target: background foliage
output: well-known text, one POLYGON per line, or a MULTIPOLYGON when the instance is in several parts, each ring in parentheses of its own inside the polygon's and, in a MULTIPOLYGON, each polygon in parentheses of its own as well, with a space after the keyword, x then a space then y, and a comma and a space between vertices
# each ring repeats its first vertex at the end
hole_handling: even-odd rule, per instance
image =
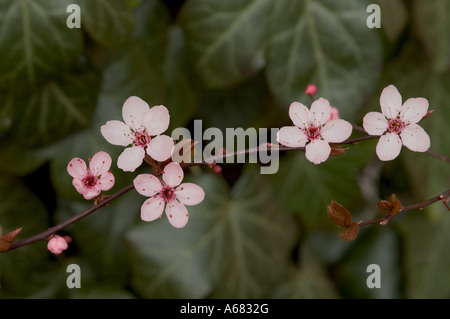
MULTIPOLYGON (((419 96, 427 98, 436 114, 422 123, 432 139, 431 149, 449 156, 450 88, 450 1, 444 0, 343 0, 89 0, 0 0, 0 220, 4 233, 23 226, 19 239, 43 230, 85 209, 89 205, 73 187, 65 166, 75 156, 86 159, 102 149, 116 159, 122 149, 108 144, 100 134, 100 126, 110 119, 121 119, 121 104, 131 95, 139 96, 152 105, 165 104, 171 113, 171 129, 182 126, 190 128, 194 119, 202 119, 205 127, 279 127, 291 124, 286 111, 293 100, 310 103, 303 90, 309 82, 318 85, 319 93, 340 110, 341 116, 359 125, 365 112, 379 110, 378 96, 386 85, 395 84, 405 99, 419 96), (366 7, 372 2, 381 5, 382 29, 368 29, 366 7), (82 29, 68 29, 66 24, 68 4, 80 4, 82 29)), ((210 170, 196 167, 187 172, 187 178, 205 187, 206 201, 190 209, 190 222, 182 231, 170 227, 166 219, 144 224, 138 216, 143 197, 133 191, 65 230, 74 240, 64 255, 52 256, 43 241, 0 255, 0 296, 6 298, 399 298, 450 298, 449 215, 439 204, 397 218, 384 227, 364 227, 355 242, 345 243, 337 237, 338 229, 326 218, 326 205, 334 198, 352 210, 355 220, 375 218, 375 203, 395 192, 405 205, 427 199, 447 189, 450 178, 448 165, 430 157, 405 150, 394 162, 382 163, 375 156, 373 140, 351 148, 345 156, 331 158, 319 167, 305 160, 303 153, 282 153, 278 174, 259 175, 256 164, 224 165, 222 175, 214 175, 210 170), (77 262, 82 270, 82 289, 66 288, 66 265, 77 262), (381 290, 366 288, 366 267, 375 262, 382 270, 381 290)), ((136 174, 122 172, 112 160, 117 183, 110 193, 130 183, 136 174)))

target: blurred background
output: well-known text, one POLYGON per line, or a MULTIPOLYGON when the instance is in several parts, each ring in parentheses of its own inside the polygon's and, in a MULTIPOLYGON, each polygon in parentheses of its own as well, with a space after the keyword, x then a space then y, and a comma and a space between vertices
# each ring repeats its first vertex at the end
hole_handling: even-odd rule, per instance
MULTIPOLYGON (((287 109, 293 100, 310 106, 311 100, 303 91, 310 82, 318 85, 317 97, 325 97, 339 110, 341 117, 359 126, 366 112, 379 110, 379 97, 383 88, 393 83, 404 98, 425 97, 435 113, 421 123, 431 138, 431 150, 450 156, 450 2, 446 0, 225 0, 0 0, 0 223, 4 234, 22 226, 18 240, 42 231, 86 209, 91 204, 75 191, 65 167, 74 156, 86 159, 102 149, 112 155, 116 184, 108 195, 131 183, 136 174, 151 171, 144 166, 134 173, 119 171, 115 161, 124 148, 108 144, 99 131, 107 120, 121 120, 122 103, 131 95, 142 97, 150 106, 163 104, 171 111, 170 133, 176 127, 192 128, 193 119, 201 119, 204 127, 278 128, 291 124, 287 109), (81 28, 68 28, 66 23, 73 12, 66 9, 71 3, 80 5, 81 28), (367 21, 377 22, 368 4, 380 5, 381 28, 368 28, 367 21)), ((259 164, 225 164, 221 175, 213 174, 212 169, 196 167, 187 170, 185 179, 200 184, 207 193, 203 203, 189 208, 190 219, 185 229, 173 229, 164 217, 149 224, 140 220, 140 206, 146 198, 133 191, 59 233, 74 239, 65 252, 57 257, 46 249, 47 242, 39 242, 0 255, 0 298, 450 298, 450 214, 441 203, 399 216, 383 227, 377 225, 362 228, 355 242, 343 242, 337 235, 341 230, 328 219, 325 208, 333 198, 351 210, 355 221, 380 217, 375 203, 395 193, 404 205, 423 201, 449 189, 449 165, 433 157, 403 149, 397 160, 383 163, 375 156, 376 141, 366 141, 352 147, 344 156, 332 157, 318 167, 306 160, 302 152, 281 153, 279 171, 272 175, 259 175, 259 164), (81 289, 67 289, 67 265, 78 264, 81 269, 81 289), (381 266, 381 289, 369 289, 366 284, 369 264, 381 266)))

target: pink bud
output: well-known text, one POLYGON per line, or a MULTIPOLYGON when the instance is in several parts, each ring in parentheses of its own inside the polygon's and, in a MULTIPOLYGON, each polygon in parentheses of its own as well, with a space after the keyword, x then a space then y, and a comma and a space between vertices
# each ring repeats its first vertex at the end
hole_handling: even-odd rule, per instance
POLYGON ((221 166, 217 165, 215 165, 214 167, 213 165, 213 170, 215 174, 219 174, 223 171, 222 170, 221 166))
POLYGON ((62 253, 62 251, 66 250, 68 248, 68 244, 65 238, 62 237, 58 235, 55 235, 51 237, 48 243, 47 247, 50 251, 56 255, 58 255, 62 253))
POLYGON ((67 243, 68 244, 72 242, 72 238, 69 236, 63 236, 63 237, 67 243))
POLYGON ((331 121, 336 120, 334 119, 339 119, 339 112, 337 108, 333 107, 331 107, 331 111, 330 118, 329 117, 328 122, 331 121))
POLYGON ((313 84, 310 84, 306 87, 305 92, 306 94, 310 96, 312 96, 316 94, 317 92, 317 87, 314 85, 313 84))

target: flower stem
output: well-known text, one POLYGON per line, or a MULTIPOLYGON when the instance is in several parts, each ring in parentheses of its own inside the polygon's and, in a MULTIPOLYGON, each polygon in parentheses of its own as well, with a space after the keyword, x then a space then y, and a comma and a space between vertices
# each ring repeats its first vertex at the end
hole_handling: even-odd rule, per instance
POLYGON ((450 196, 450 189, 449 189, 443 193, 423 202, 421 202, 414 204, 402 207, 398 213, 387 216, 388 217, 381 218, 365 221, 359 221, 357 226, 361 227, 369 225, 374 224, 386 225, 389 221, 391 219, 401 214, 411 210, 418 209, 422 210, 426 207, 432 204, 441 200, 442 200, 445 206, 446 204, 447 196, 450 196))
POLYGON ((8 251, 39 241, 48 239, 48 237, 52 235, 94 212, 110 203, 112 201, 126 193, 134 188, 133 183, 127 186, 116 192, 107 198, 98 202, 97 204, 94 204, 84 211, 42 232, 27 238, 12 243, 8 251))
MULTIPOLYGON (((111 202, 134 188, 133 183, 112 194, 109 198, 102 199, 91 206, 86 210, 42 232, 16 242, 12 243, 8 251, 39 241, 48 239, 52 235, 105 206, 111 202)), ((185 163, 181 164, 181 168, 186 168, 199 165, 208 166, 212 163, 230 157, 246 154, 252 154, 270 150, 285 151, 305 151, 305 147, 289 147, 270 143, 266 143, 259 146, 247 149, 217 155, 206 158, 202 162, 185 163)), ((403 212, 413 209, 425 207, 449 195, 450 189, 448 191, 425 202, 404 207, 399 213, 383 218, 366 221, 357 222, 360 227, 372 224, 386 223, 393 217, 403 212)), ((334 146, 345 145, 356 145, 361 141, 379 138, 379 136, 368 135, 359 137, 348 139, 340 143, 333 143, 334 146)), ((428 149, 427 154, 450 163, 450 158, 428 149)), ((161 169, 149 156, 146 161, 153 169, 155 174, 161 174, 161 169)), ((363 128, 353 125, 354 129, 360 131, 364 132, 363 128)), ((446 202, 443 203, 447 206, 446 202)))

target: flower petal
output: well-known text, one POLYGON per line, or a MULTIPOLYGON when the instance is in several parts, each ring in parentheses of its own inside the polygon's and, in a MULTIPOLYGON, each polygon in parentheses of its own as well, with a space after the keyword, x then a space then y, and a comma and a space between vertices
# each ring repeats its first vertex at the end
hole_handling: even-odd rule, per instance
POLYGON ((151 174, 139 174, 133 181, 134 186, 137 192, 142 195, 150 197, 161 191, 163 187, 159 179, 153 175, 151 174))
POLYGON ((388 133, 381 136, 377 144, 376 148, 376 152, 380 160, 385 161, 389 161, 395 159, 399 154, 401 150, 402 143, 397 133, 388 133))
POLYGON ((179 163, 175 162, 172 162, 167 165, 164 168, 162 175, 163 181, 164 181, 166 185, 173 187, 179 186, 184 177, 184 173, 179 163))
POLYGON ((170 121, 170 117, 168 109, 164 105, 159 105, 151 108, 146 114, 144 119, 144 123, 148 134, 152 136, 159 135, 166 131, 168 129, 170 121))
POLYGON ((71 177, 81 179, 86 175, 87 171, 87 167, 85 161, 79 158, 73 158, 69 163, 67 167, 67 171, 71 177))
POLYGON ((97 197, 100 193, 101 192, 100 189, 96 188, 97 187, 93 187, 89 189, 83 194, 83 197, 87 200, 93 199, 93 198, 97 197))
POLYGON ((160 135, 158 136, 157 136, 151 140, 147 147, 147 154, 157 161, 164 161, 168 159, 172 154, 173 149, 174 147, 174 143, 172 139, 168 136, 166 135, 160 135))
POLYGON ((292 102, 290 106, 289 111, 289 115, 294 124, 295 125, 300 128, 305 128, 307 123, 309 123, 310 119, 310 114, 309 110, 306 106, 299 102, 292 102))
POLYGON ((281 144, 290 147, 304 147, 307 141, 307 137, 301 129, 300 129, 296 126, 291 126, 287 127, 282 127, 277 133, 277 141, 281 144))
POLYGON ((203 201, 205 194, 204 190, 199 186, 195 184, 191 183, 184 183, 177 187, 175 191, 176 197, 182 204, 187 205, 196 205, 203 201))
POLYGON ((331 108, 330 104, 328 100, 323 98, 319 98, 312 103, 310 111, 311 120, 315 122, 314 123, 322 125, 326 123, 329 119, 331 114, 331 108))
POLYGON ((409 149, 416 152, 424 152, 428 150, 430 146, 430 137, 422 127, 416 124, 410 124, 404 128, 400 135, 402 141, 405 146, 409 149))
POLYGON ((125 122, 129 127, 135 130, 143 128, 144 119, 146 114, 150 109, 148 104, 140 98, 135 96, 130 96, 124 103, 122 110, 122 115, 125 122))
POLYGON ((410 124, 408 123, 414 124, 418 123, 427 113, 429 105, 428 100, 424 98, 410 98, 404 103, 400 114, 402 119, 405 124, 410 124))
POLYGON ((109 171, 111 166, 112 160, 109 154, 103 151, 100 151, 93 155, 93 156, 89 163, 89 168, 92 174, 93 175, 97 177, 105 174, 109 171))
POLYGON ((165 206, 164 201, 161 197, 157 196, 153 196, 145 201, 141 207, 141 219, 144 221, 152 221, 160 217, 161 217, 162 214, 165 206))
POLYGON ((187 224, 189 216, 188 217, 188 212, 185 206, 181 203, 175 200, 174 200, 168 203, 165 212, 169 221, 169 222, 173 227, 180 228, 184 227, 187 224))
POLYGON ((321 131, 321 136, 328 142, 335 143, 339 143, 344 141, 351 135, 352 131, 352 125, 348 122, 344 120, 340 119, 336 119, 328 122, 325 124, 321 131))
POLYGON ((384 88, 381 94, 380 99, 380 104, 382 112, 387 118, 391 119, 396 117, 400 113, 402 105, 402 98, 399 92, 395 86, 389 85, 388 87, 384 88))
POLYGON ((143 160, 145 156, 145 151, 142 147, 138 146, 134 146, 132 147, 126 148, 121 154, 118 159, 118 160, 117 164, 119 168, 125 171, 129 171, 132 172, 141 165, 143 160))
POLYGON ((105 174, 102 174, 101 178, 98 181, 98 188, 103 191, 106 191, 110 189, 114 186, 115 182, 115 178, 113 174, 110 172, 109 172, 105 174))
POLYGON ((368 134, 373 135, 381 135, 385 133, 388 128, 388 122, 384 114, 377 112, 369 112, 364 116, 363 121, 363 125, 364 129, 368 134))
POLYGON ((83 195, 88 192, 88 188, 86 186, 82 181, 81 179, 75 178, 72 181, 72 185, 74 186, 78 193, 82 194, 83 195))
POLYGON ((306 158, 311 162, 315 164, 319 164, 324 161, 327 160, 330 154, 331 150, 331 148, 327 142, 323 140, 314 140, 307 145, 306 146, 306 158))
POLYGON ((110 143, 114 145, 127 146, 133 142, 133 136, 131 131, 129 127, 124 123, 116 120, 111 120, 113 121, 108 121, 105 125, 101 126, 101 132, 104 138, 110 143))

